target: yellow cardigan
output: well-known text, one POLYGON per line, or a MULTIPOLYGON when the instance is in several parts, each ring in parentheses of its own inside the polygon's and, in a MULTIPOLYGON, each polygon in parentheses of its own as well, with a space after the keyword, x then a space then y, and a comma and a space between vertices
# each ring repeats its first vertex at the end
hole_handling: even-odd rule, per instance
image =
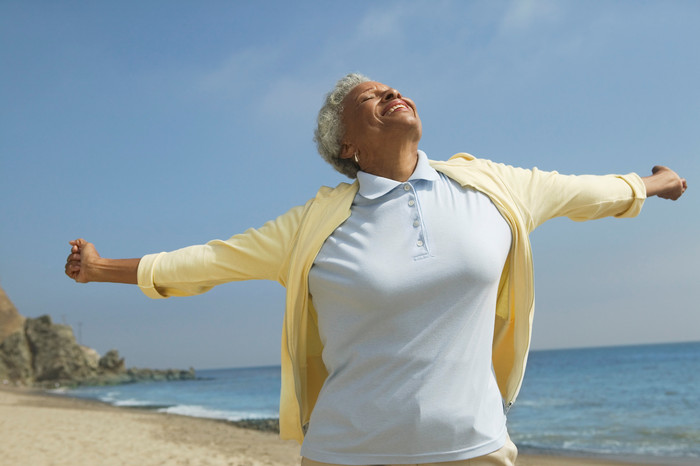
MULTIPOLYGON (((282 337, 281 364, 280 432, 282 438, 302 441, 307 423, 327 374, 322 358, 323 347, 319 336, 316 313, 309 295, 308 274, 320 248, 333 231, 348 218, 359 185, 342 183, 335 188, 321 187, 315 198, 256 229, 250 229, 225 241, 219 240, 170 252, 143 256, 138 269, 139 286, 150 297, 186 296, 202 293, 221 283, 251 279, 275 280, 286 287, 286 307, 282 337)), ((500 282, 496 309, 493 348, 493 364, 498 384, 506 406, 511 406, 520 389, 527 360, 534 309, 534 291, 532 257, 528 234, 549 218, 564 216, 580 221, 608 216, 633 217, 639 213, 646 196, 644 184, 638 175, 568 176, 536 169, 528 170, 495 163, 462 153, 454 156, 447 162, 430 162, 433 167, 461 184, 489 195, 512 229, 512 244, 500 282)))

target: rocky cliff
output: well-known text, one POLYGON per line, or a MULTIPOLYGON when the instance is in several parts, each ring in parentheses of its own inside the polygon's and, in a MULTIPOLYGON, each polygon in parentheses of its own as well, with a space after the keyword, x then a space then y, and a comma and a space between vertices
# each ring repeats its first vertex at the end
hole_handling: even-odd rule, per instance
POLYGON ((2 288, 0 288, 0 342, 13 333, 19 330, 23 327, 25 318, 19 314, 19 313, 2 288))
POLYGON ((101 357, 94 349, 78 344, 70 326, 53 323, 51 318, 47 315, 36 318, 24 318, 17 310, 4 291, 0 287, 0 384, 52 387, 60 385, 95 385, 125 383, 150 380, 182 380, 195 378, 195 370, 161 370, 126 368, 124 361, 116 350, 111 350, 101 357))

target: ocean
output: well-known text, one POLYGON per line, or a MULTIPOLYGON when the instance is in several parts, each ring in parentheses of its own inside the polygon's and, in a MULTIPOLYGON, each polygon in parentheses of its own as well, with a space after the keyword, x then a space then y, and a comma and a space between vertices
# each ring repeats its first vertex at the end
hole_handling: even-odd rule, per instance
MULTIPOLYGON (((539 351, 531 352, 526 375, 519 398, 508 414, 509 433, 521 452, 559 454, 573 456, 593 456, 680 459, 700 463, 700 342, 689 343, 539 351)), ((270 367, 199 370, 197 380, 171 382, 143 383, 103 387, 84 387, 59 392, 68 396, 95 399, 118 406, 135 407, 188 416, 230 420, 277 418, 279 405, 280 367, 270 367)))

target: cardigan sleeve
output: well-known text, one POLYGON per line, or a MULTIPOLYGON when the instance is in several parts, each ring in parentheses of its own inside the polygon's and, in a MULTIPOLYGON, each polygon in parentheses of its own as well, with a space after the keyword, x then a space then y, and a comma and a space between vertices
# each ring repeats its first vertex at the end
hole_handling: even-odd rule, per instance
POLYGON ((501 164, 494 164, 503 177, 505 183, 527 222, 529 232, 550 218, 565 216, 576 221, 582 221, 612 216, 619 217, 634 217, 640 212, 646 196, 645 186, 640 177, 634 173, 623 175, 562 175, 555 171, 550 172, 537 169, 526 169, 516 168, 501 164))
POLYGON ((138 285, 147 296, 154 298, 163 298, 173 296, 189 296, 203 293, 215 286, 226 282, 257 279, 276 280, 284 285, 285 281, 284 265, 288 260, 292 244, 305 206, 298 206, 257 229, 250 229, 227 240, 214 240, 202 245, 196 245, 169 252, 146 255, 140 261, 138 271, 138 285))

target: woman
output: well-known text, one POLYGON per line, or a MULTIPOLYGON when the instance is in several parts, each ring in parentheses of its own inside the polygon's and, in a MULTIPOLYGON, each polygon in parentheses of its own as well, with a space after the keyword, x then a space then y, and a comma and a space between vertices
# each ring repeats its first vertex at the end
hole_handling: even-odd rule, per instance
POLYGON ((103 281, 138 284, 151 298, 193 295, 225 282, 249 279, 274 279, 287 288, 282 348, 281 436, 302 442, 302 464, 417 464, 454 462, 461 465, 514 464, 517 451, 506 432, 506 413, 520 390, 529 347, 534 300, 529 232, 546 220, 560 215, 580 220, 609 216, 626 217, 637 215, 647 195, 678 199, 688 185, 669 168, 655 167, 651 176, 569 176, 510 167, 458 153, 447 162, 430 161, 418 148, 423 128, 414 103, 393 88, 352 73, 339 81, 319 113, 316 141, 321 155, 339 171, 358 181, 320 190, 315 198, 259 228, 228 239, 136 259, 114 260, 101 258, 91 243, 75 239, 65 267, 66 274, 78 282, 103 281))

